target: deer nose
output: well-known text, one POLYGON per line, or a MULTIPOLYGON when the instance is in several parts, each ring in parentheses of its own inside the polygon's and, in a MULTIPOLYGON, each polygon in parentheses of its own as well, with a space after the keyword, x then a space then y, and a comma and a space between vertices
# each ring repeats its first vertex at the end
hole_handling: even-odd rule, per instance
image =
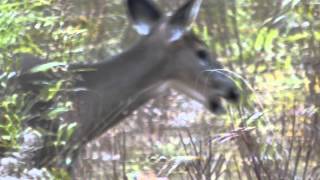
POLYGON ((221 99, 215 98, 211 99, 210 100, 208 103, 208 109, 212 112, 210 113, 218 114, 222 114, 226 113, 226 111, 223 107, 220 100, 221 99))
POLYGON ((229 88, 226 93, 225 97, 226 99, 235 103, 239 101, 240 97, 240 94, 238 89, 234 84, 234 86, 229 88))
POLYGON ((216 78, 212 85, 218 90, 218 95, 221 96, 227 100, 235 103, 239 101, 240 97, 239 89, 238 88, 234 81, 223 75, 221 76, 222 75, 214 77, 216 78))

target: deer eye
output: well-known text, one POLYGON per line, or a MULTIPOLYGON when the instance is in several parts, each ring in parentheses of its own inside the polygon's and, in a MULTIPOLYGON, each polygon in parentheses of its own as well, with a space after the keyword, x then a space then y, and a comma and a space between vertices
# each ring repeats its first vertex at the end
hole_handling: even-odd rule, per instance
POLYGON ((209 57, 208 53, 204 50, 198 50, 196 53, 197 57, 201 60, 199 62, 204 66, 210 66, 209 57))
POLYGON ((196 54, 199 58, 204 60, 208 58, 208 55, 206 51, 204 50, 198 50, 196 53, 196 54))

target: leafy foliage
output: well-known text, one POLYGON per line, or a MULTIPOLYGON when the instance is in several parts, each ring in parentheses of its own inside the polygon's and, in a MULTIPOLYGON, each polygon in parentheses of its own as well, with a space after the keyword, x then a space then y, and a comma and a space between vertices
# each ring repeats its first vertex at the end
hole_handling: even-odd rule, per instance
MULTIPOLYGON (((84 176, 93 177, 92 172, 85 171, 89 167, 96 171, 98 175, 112 177, 117 180, 122 176, 152 169, 152 178, 167 164, 170 173, 164 173, 173 178, 206 179, 287 179, 319 179, 320 173, 318 169, 320 148, 318 144, 319 135, 320 81, 320 55, 319 46, 320 36, 319 5, 316 1, 302 0, 269 1, 261 0, 240 0, 234 1, 212 0, 206 1, 194 30, 212 50, 213 54, 228 66, 230 77, 236 80, 243 92, 242 103, 237 107, 229 107, 227 116, 215 117, 205 112, 199 112, 186 127, 173 127, 171 123, 176 115, 174 108, 185 107, 185 103, 180 101, 180 97, 175 94, 176 99, 159 105, 173 108, 161 113, 153 106, 148 106, 137 113, 136 117, 132 117, 134 125, 127 122, 112 131, 110 136, 95 144, 89 145, 88 151, 92 152, 82 166, 84 176), (147 158, 151 154, 156 154, 167 159, 153 161, 147 158), (178 168, 183 162, 188 162, 188 167, 178 168), (114 170, 105 173, 105 167, 114 170), (133 136, 127 134, 139 131, 133 136), (169 166, 171 161, 176 166, 169 166), (130 132, 122 133, 122 129, 130 132)), ((11 84, 12 80, 19 75, 18 64, 14 63, 15 56, 20 53, 30 53, 53 60, 45 64, 32 69, 32 73, 47 73, 72 61, 97 60, 118 52, 135 38, 128 27, 123 14, 122 2, 113 0, 106 4, 99 1, 91 2, 31 0, 33 1, 1 0, 0 8, 0 156, 9 149, 14 150, 19 148, 18 140, 24 124, 28 119, 34 118, 34 114, 30 113, 32 107, 40 101, 63 100, 62 95, 67 89, 68 79, 44 83, 38 97, 29 92, 19 92, 16 84, 11 84)), ((51 120, 56 119, 62 113, 73 107, 67 100, 52 105, 42 115, 51 120)), ((59 127, 58 140, 54 146, 63 146, 77 124, 63 124, 59 127)), ((62 171, 53 168, 53 174, 60 178, 68 176, 62 171)), ((171 1, 165 6, 176 5, 178 1, 171 1)))

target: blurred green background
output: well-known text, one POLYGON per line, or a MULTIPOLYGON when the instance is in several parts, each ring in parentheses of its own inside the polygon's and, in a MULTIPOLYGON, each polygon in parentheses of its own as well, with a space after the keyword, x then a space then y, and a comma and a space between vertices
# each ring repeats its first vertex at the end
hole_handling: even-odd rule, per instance
MULTIPOLYGON (((170 91, 142 107, 120 124, 95 141, 87 145, 86 150, 82 152, 78 169, 81 179, 134 179, 135 175, 141 179, 156 179, 156 175, 173 179, 249 179, 310 179, 315 180, 320 179, 320 50, 320 0, 203 0, 201 12, 193 29, 209 47, 212 53, 231 71, 242 90, 242 100, 239 106, 228 105, 228 114, 221 116, 215 116, 206 111, 204 107, 174 91, 170 91)), ((123 1, 115 0, 1 0, 0 5, 0 100, 0 157, 5 156, 5 152, 19 149, 19 135, 23 128, 23 122, 31 116, 28 106, 34 99, 28 98, 28 93, 17 92, 14 86, 9 86, 8 82, 16 70, 12 60, 16 54, 29 53, 52 61, 65 62, 93 62, 118 53, 134 44, 138 38, 137 34, 133 31, 127 18, 123 1)), ((157 3, 167 12, 176 9, 185 0, 158 0, 157 3)), ((40 99, 52 99, 61 87, 57 82, 43 90, 40 99)), ((46 113, 50 118, 68 110, 58 103, 52 111, 46 113)), ((63 179, 57 171, 51 170, 59 178, 63 179)))

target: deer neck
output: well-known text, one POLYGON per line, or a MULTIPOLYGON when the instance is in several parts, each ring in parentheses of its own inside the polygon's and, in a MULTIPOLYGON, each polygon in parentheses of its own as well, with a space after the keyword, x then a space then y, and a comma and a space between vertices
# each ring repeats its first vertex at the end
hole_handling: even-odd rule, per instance
MULTIPOLYGON (((93 70, 87 72, 85 71, 80 73, 82 80, 78 84, 86 88, 88 92, 94 94, 103 105, 105 109, 111 109, 114 107, 121 106, 121 104, 133 104, 133 106, 138 106, 165 89, 164 86, 166 79, 166 64, 164 61, 164 53, 156 49, 160 49, 156 43, 147 43, 146 41, 142 41, 132 48, 114 57, 110 60, 106 60, 98 63, 85 66, 93 70), (135 104, 134 101, 139 102, 139 104, 135 104)), ((138 107, 131 107, 135 109, 138 107)))
MULTIPOLYGON (((78 106, 77 110, 81 124, 78 133, 87 132, 94 130, 93 132, 88 134, 84 141, 85 142, 94 138, 102 134, 105 130, 112 127, 129 114, 150 99, 160 94, 167 88, 166 83, 166 65, 163 57, 160 52, 155 51, 155 49, 159 49, 155 45, 140 44, 115 57, 110 60, 106 60, 95 64, 88 65, 84 65, 85 68, 93 69, 93 71, 87 71, 79 72, 82 80, 77 83, 77 86, 85 87, 85 91, 78 91, 75 99, 78 106), (95 123, 92 123, 91 119, 95 119, 95 123)), ((80 68, 77 65, 73 68, 80 68)))
POLYGON ((132 48, 108 60, 105 60, 99 63, 92 65, 94 72, 91 74, 97 76, 90 82, 86 82, 89 84, 93 83, 95 87, 100 88, 105 88, 105 86, 113 85, 114 87, 120 86, 129 88, 130 85, 135 87, 139 86, 142 88, 146 88, 156 83, 161 81, 165 75, 163 71, 165 66, 165 63, 163 59, 163 53, 159 51, 154 50, 158 48, 153 45, 143 44, 139 43, 139 45, 132 48))

